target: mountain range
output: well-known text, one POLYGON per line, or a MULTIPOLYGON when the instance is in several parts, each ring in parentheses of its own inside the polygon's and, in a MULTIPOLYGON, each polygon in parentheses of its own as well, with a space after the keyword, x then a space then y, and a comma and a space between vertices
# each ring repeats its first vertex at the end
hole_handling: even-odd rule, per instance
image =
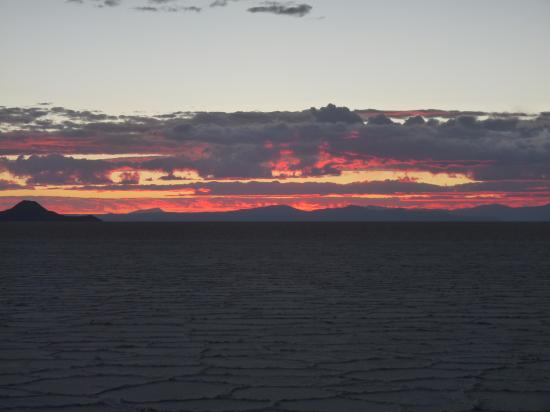
POLYGON ((70 216, 62 215, 46 209, 38 203, 33 201, 25 200, 19 203, 10 209, 0 212, 0 222, 16 221, 20 222, 24 221, 37 222, 97 222, 101 220, 93 216, 70 216))
POLYGON ((200 212, 188 213, 166 212, 159 208, 135 211, 127 214, 107 214, 92 216, 62 215, 46 209, 37 202, 26 200, 19 203, 10 209, 0 212, 0 221, 69 221, 92 222, 102 221, 111 222, 265 222, 381 222, 388 221, 397 222, 402 221, 435 222, 466 221, 537 222, 550 221, 550 204, 546 206, 513 208, 501 205, 490 205, 454 210, 412 209, 389 208, 370 206, 366 207, 354 206, 305 211, 288 206, 272 206, 223 212, 200 212))
POLYGON ((213 222, 226 221, 231 222, 242 221, 301 222, 299 221, 323 222, 396 221, 418 221, 422 222, 451 221, 550 221, 550 205, 535 207, 512 208, 500 205, 490 205, 472 208, 453 210, 409 209, 374 207, 349 206, 341 208, 323 209, 311 211, 304 211, 287 206, 272 206, 224 212, 206 212, 184 213, 166 212, 161 209, 140 210, 126 214, 115 214, 97 215, 103 220, 109 222, 147 222, 193 222, 213 222))

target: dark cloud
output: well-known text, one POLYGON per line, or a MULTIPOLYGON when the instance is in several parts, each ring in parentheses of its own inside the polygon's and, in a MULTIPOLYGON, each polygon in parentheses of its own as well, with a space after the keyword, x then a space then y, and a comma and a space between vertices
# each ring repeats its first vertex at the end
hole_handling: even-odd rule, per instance
POLYGON ((311 12, 313 8, 311 5, 305 4, 280 3, 278 2, 266 2, 265 5, 248 8, 247 11, 251 13, 269 13, 278 15, 282 15, 298 17, 303 17, 311 12))
MULTIPOLYGON (((248 8, 247 11, 251 13, 267 13, 298 17, 303 17, 311 12, 313 8, 311 5, 307 4, 286 3, 274 1, 270 1, 258 6, 248 8)), ((180 0, 143 0, 145 4, 132 7, 135 11, 150 12, 193 12, 200 13, 204 8, 193 5, 188 5, 182 6, 175 4, 180 0)), ((122 4, 123 0, 66 0, 67 3, 80 4, 89 4, 98 7, 114 7, 122 4)), ((232 3, 245 0, 214 0, 209 3, 208 8, 225 7, 232 3)))
POLYGON ((35 122, 36 120, 49 114, 51 112, 46 108, 39 108, 33 107, 29 108, 7 107, 0 106, 0 125, 10 125, 27 124, 35 122))
POLYGON ((237 112, 233 113, 213 112, 201 112, 197 113, 189 120, 188 124, 193 125, 215 125, 229 127, 251 125, 261 125, 277 123, 288 123, 290 124, 306 122, 310 122, 315 119, 309 111, 297 112, 278 112, 237 112))
POLYGON ((6 107, 0 106, 0 130, 15 127, 22 130, 39 130, 46 131, 50 129, 55 130, 59 130, 60 126, 74 124, 85 124, 90 122, 109 121, 116 121, 123 118, 115 116, 110 116, 99 112, 85 111, 79 111, 68 109, 61 107, 26 107, 22 108, 16 107, 6 107))
POLYGON ((170 172, 166 175, 164 176, 161 176, 159 179, 163 181, 180 181, 183 179, 180 177, 178 177, 174 175, 172 171, 168 171, 170 172))
MULTIPOLYGON (((388 117, 400 119, 405 119, 410 117, 419 116, 430 119, 435 117, 446 118, 446 119, 455 118, 461 115, 480 116, 489 115, 490 113, 478 111, 466 111, 450 110, 430 109, 408 110, 403 111, 399 110, 389 110, 385 111, 374 109, 367 109, 365 110, 357 110, 356 113, 366 120, 370 119, 371 117, 383 114, 388 117)), ((526 116, 526 113, 498 113, 499 116, 517 117, 526 116)))
MULTIPOLYGON (((312 6, 305 4, 285 3, 274 1, 266 2, 262 5, 248 8, 247 11, 253 13, 267 13, 299 17, 303 17, 311 12, 312 6)), ((180 0, 143 0, 145 3, 131 8, 137 11, 148 12, 201 12, 203 8, 193 5, 180 6, 175 4, 180 0)), ((121 0, 66 0, 66 2, 76 4, 89 4, 98 7, 113 7, 121 5, 124 2, 121 0)), ((226 7, 228 4, 244 0, 212 0, 209 5, 209 8, 226 7)))
POLYGON ((444 187, 422 183, 395 181, 385 180, 387 181, 362 182, 346 184, 326 183, 317 183, 313 182, 303 183, 265 182, 211 182, 203 184, 187 185, 197 189, 208 189, 203 192, 212 195, 310 195, 351 194, 382 194, 415 193, 442 192, 446 190, 444 187))
POLYGON ((358 123, 363 123, 362 118, 348 108, 346 107, 338 107, 333 104, 330 104, 325 107, 318 109, 314 108, 310 109, 313 116, 316 120, 320 122, 333 123, 347 123, 351 124, 358 123))
POLYGON ((10 181, 0 179, 0 191, 5 190, 18 189, 22 188, 21 186, 17 184, 10 181))
POLYGON ((185 6, 187 7, 180 6, 166 7, 144 6, 139 7, 134 7, 134 10, 140 11, 151 12, 196 12, 198 13, 202 11, 202 8, 194 6, 185 6))
POLYGON ((212 145, 206 149, 198 156, 193 156, 182 154, 178 156, 166 157, 162 157, 142 162, 140 166, 145 169, 162 171, 170 175, 176 170, 188 169, 195 170, 204 178, 271 178, 271 168, 268 163, 274 158, 273 154, 270 150, 257 145, 249 144, 241 144, 239 145, 212 145))
POLYGON ((172 179, 176 171, 184 169, 194 170, 205 178, 271 178, 275 172, 282 176, 313 176, 338 175, 344 170, 384 169, 455 173, 463 173, 485 182, 549 181, 550 177, 550 116, 543 115, 526 119, 497 114, 484 118, 462 114, 441 123, 413 116, 402 125, 383 113, 377 113, 366 124, 350 110, 330 105, 324 108, 296 112, 172 113, 156 116, 111 116, 96 112, 78 111, 62 108, 0 108, 0 155, 23 154, 47 155, 9 161, 4 167, 17 176, 30 176, 30 183, 41 184, 87 184, 109 184, 109 172, 116 169, 155 170, 164 173, 166 181, 172 179), (72 159, 50 153, 111 153, 158 153, 164 156, 114 161, 97 161, 72 159))
POLYGON ((423 125, 426 123, 425 119, 421 116, 417 115, 419 116, 409 117, 404 123, 404 125, 407 126, 423 125))
MULTIPOLYGON (((172 6, 171 4, 175 3, 179 0, 147 0, 149 5, 146 5, 133 7, 134 10, 148 12, 200 12, 202 9, 196 6, 172 6)), ((77 4, 82 4, 86 3, 94 5, 97 7, 114 7, 122 4, 122 0, 66 0, 67 2, 77 4)))
POLYGON ((216 0, 212 2, 211 2, 209 6, 210 7, 225 7, 230 3, 235 2, 242 1, 244 0, 216 0))
POLYGON ((174 9, 169 11, 177 11, 181 10, 184 11, 197 12, 201 12, 202 10, 202 8, 194 6, 191 6, 187 7, 182 7, 178 9, 174 9))
POLYGON ((380 114, 369 118, 368 123, 370 125, 390 125, 394 123, 390 118, 383 114, 380 114))
POLYGON ((87 0, 89 1, 81 0, 67 0, 65 1, 69 3, 80 4, 84 4, 85 2, 96 5, 98 7, 113 7, 117 6, 121 4, 121 0, 87 0))
MULTIPOLYGON (((272 181, 228 182, 221 181, 181 184, 164 184, 147 186, 148 190, 159 191, 169 190, 184 191, 190 190, 200 195, 217 196, 236 196, 257 195, 261 196, 278 195, 282 196, 307 195, 316 195, 320 196, 333 195, 358 195, 379 194, 392 195, 403 194, 442 193, 502 192, 511 191, 517 193, 548 193, 550 189, 550 182, 543 183, 537 182, 487 182, 464 184, 453 186, 442 186, 431 184, 411 181, 389 180, 382 181, 360 182, 341 184, 326 182, 309 182, 303 183, 272 181)), ((132 183, 123 184, 105 186, 104 189, 124 191, 129 190, 136 190, 132 183)), ((182 180, 177 178, 166 176, 165 181, 182 180)), ((97 190, 97 186, 89 186, 82 188, 88 190, 97 190)))
MULTIPOLYGON (((149 190, 161 191, 166 190, 186 191, 191 190, 198 194, 213 196, 280 195, 321 195, 386 194, 413 193, 441 193, 449 191, 449 188, 423 183, 384 180, 386 181, 361 182, 346 184, 308 182, 304 183, 288 183, 276 181, 262 182, 257 181, 245 182, 225 182, 221 181, 197 183, 147 186, 149 190)), ((134 184, 126 184, 104 186, 103 188, 109 190, 135 190, 134 184)), ((97 186, 87 186, 82 189, 91 190, 97 190, 97 186)), ((172 179, 163 179, 168 181, 172 179)))
POLYGON ((139 11, 152 12, 157 12, 160 10, 156 7, 148 6, 141 6, 140 7, 136 7, 133 9, 139 11))
POLYGON ((468 117, 461 117, 436 126, 422 126, 413 128, 396 125, 369 125, 360 130, 358 139, 352 140, 333 141, 333 149, 338 152, 347 151, 367 154, 375 157, 399 160, 445 161, 449 166, 454 162, 469 161, 485 162, 483 166, 470 170, 474 177, 484 179, 513 178, 522 179, 526 177, 544 179, 548 178, 550 170, 550 123, 540 119, 528 121, 517 120, 502 122, 498 119, 480 120, 468 117))
POLYGON ((136 185, 140 183, 140 176, 139 172, 133 171, 125 171, 120 174, 120 182, 118 182, 122 185, 136 185))
POLYGON ((32 185, 56 185, 79 184, 108 184, 113 182, 107 177, 113 166, 108 163, 103 161, 79 159, 58 155, 38 156, 34 155, 27 158, 21 156, 14 161, 4 162, 5 167, 12 175, 23 178, 28 178, 27 184, 32 185))

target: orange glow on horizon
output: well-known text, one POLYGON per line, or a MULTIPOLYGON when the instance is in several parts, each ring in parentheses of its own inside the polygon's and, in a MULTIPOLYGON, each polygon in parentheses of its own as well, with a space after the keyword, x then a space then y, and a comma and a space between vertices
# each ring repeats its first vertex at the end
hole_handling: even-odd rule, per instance
MULTIPOLYGON (((512 206, 532 206, 550 203, 550 192, 546 186, 522 192, 490 191, 467 191, 467 184, 483 183, 474 179, 469 172, 456 173, 445 170, 459 170, 470 171, 485 164, 483 161, 421 162, 413 160, 402 161, 374 158, 365 159, 357 157, 351 152, 340 157, 332 155, 326 146, 321 145, 317 162, 310 166, 304 167, 294 151, 282 144, 276 147, 268 141, 267 145, 279 154, 277 160, 269 164, 273 178, 202 178, 197 170, 187 169, 175 169, 171 171, 139 169, 139 161, 165 156, 156 154, 96 155, 72 155, 75 159, 100 160, 114 164, 113 168, 107 171, 105 177, 110 183, 102 185, 26 185, 31 176, 14 176, 5 169, 0 171, 0 180, 5 186, 0 192, 0 207, 6 209, 22 199, 38 199, 51 209, 63 213, 126 213, 141 209, 160 208, 169 212, 212 212, 251 208, 273 205, 287 205, 307 211, 323 208, 341 207, 346 205, 395 207, 404 208, 432 208, 454 209, 496 203, 512 206), (416 186, 424 192, 356 193, 356 184, 378 183, 382 184, 369 187, 378 188, 391 181, 397 190, 406 190, 409 184, 425 184, 429 187, 416 186), (340 184, 333 194, 329 185, 317 194, 296 193, 296 184, 340 184), (263 184, 261 194, 252 194, 236 184, 236 194, 230 186, 225 192, 216 190, 229 183, 250 184, 263 184), (278 194, 269 194, 269 184, 276 184, 278 194), (284 194, 285 184, 289 184, 289 194, 284 194), (430 170, 421 170, 428 165, 430 170), (117 159, 125 160, 117 164, 117 159)), ((187 156, 204 159, 210 155, 207 144, 196 148, 187 156)), ((316 186, 309 186, 309 193, 314 190, 316 186)))
POLYGON ((80 214, 127 213, 138 210, 160 208, 167 212, 218 212, 277 205, 286 205, 307 211, 326 208, 342 207, 350 205, 363 206, 380 206, 394 208, 456 209, 497 203, 513 207, 528 206, 538 206, 550 204, 550 192, 532 193, 464 193, 451 192, 447 193, 421 193, 417 194, 365 195, 360 194, 342 195, 299 195, 281 196, 251 195, 229 196, 191 195, 173 196, 169 198, 116 198, 78 197, 40 196, 31 193, 27 196, 7 197, 0 197, 0 209, 7 209, 22 199, 35 199, 51 209, 60 213, 80 214))

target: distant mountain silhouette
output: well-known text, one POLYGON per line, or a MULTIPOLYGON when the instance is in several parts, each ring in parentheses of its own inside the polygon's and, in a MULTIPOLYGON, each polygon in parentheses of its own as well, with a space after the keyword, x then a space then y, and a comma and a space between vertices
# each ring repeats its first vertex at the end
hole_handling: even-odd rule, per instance
POLYGON ((416 221, 423 222, 478 221, 486 221, 521 222, 550 221, 550 205, 535 207, 527 207, 513 208, 501 205, 488 205, 471 208, 453 210, 413 209, 349 206, 341 208, 323 209, 307 212, 288 206, 272 206, 224 212, 206 212, 182 213, 166 212, 159 208, 135 211, 127 214, 110 214, 95 216, 72 216, 62 215, 46 209, 38 203, 33 201, 22 201, 10 209, 0 212, 0 222, 13 221, 90 222, 103 220, 110 222, 265 222, 396 222, 416 221))
POLYGON ((486 205, 467 209, 455 210, 454 215, 462 217, 475 217, 479 219, 506 221, 550 221, 550 204, 545 206, 512 208, 507 206, 495 204, 493 205, 486 205))
POLYGON ((181 213, 165 212, 159 209, 137 211, 129 214, 118 214, 102 215, 101 218, 106 221, 121 222, 127 221, 174 222, 219 222, 223 221, 232 222, 240 221, 245 222, 256 222, 260 221, 273 222, 332 222, 391 221, 395 222, 404 221, 432 222, 447 221, 550 221, 550 205, 538 207, 512 208, 500 205, 492 205, 473 208, 456 210, 408 209, 394 208, 349 206, 342 208, 324 209, 308 212, 296 209, 289 206, 273 206, 224 212, 211 212, 181 213))
POLYGON ((96 222, 101 220, 96 217, 92 216, 69 216, 61 215, 55 212, 46 209, 38 203, 33 201, 24 200, 19 203, 10 209, 0 212, 0 222, 15 221, 56 222, 62 222, 66 221, 75 222, 96 222))
POLYGON ((152 208, 150 209, 143 209, 137 210, 129 213, 127 214, 134 215, 144 214, 157 213, 164 213, 164 210, 160 208, 152 208))
POLYGON ((208 212, 182 213, 166 212, 161 209, 138 210, 127 214, 115 214, 101 215, 101 219, 107 221, 147 221, 156 222, 197 221, 296 221, 307 220, 307 212, 302 211, 288 206, 269 206, 260 208, 247 209, 225 212, 208 212))

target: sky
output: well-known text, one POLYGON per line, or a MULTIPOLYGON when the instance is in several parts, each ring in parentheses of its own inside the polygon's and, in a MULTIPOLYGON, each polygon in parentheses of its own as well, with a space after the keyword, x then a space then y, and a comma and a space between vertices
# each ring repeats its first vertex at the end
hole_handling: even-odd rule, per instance
POLYGON ((117 114, 135 111, 164 112, 183 110, 233 111, 242 110, 300 110, 333 102, 356 109, 437 108, 469 110, 512 111, 548 111, 550 57, 548 40, 550 36, 550 3, 546 0, 417 0, 339 0, 309 0, 312 10, 302 17, 247 12, 250 8, 263 4, 261 0, 229 1, 226 7, 208 7, 215 0, 171 0, 163 5, 174 7, 201 7, 202 11, 158 12, 137 11, 134 7, 163 6, 147 0, 121 0, 118 6, 97 7, 100 1, 32 0, 0 0, 0 48, 4 57, 0 69, 0 87, 3 104, 22 106, 48 101, 66 107, 104 111, 117 114))
POLYGON ((292 3, 247 0, 0 0, 0 208, 8 207, 19 200, 33 198, 57 211, 71 213, 125 212, 156 207, 171 211, 224 210, 286 203, 307 210, 352 204, 397 207, 459 208, 496 202, 516 206, 550 204, 550 115, 550 29, 550 2, 543 0, 516 1, 506 0, 386 0, 305 0, 292 3))

